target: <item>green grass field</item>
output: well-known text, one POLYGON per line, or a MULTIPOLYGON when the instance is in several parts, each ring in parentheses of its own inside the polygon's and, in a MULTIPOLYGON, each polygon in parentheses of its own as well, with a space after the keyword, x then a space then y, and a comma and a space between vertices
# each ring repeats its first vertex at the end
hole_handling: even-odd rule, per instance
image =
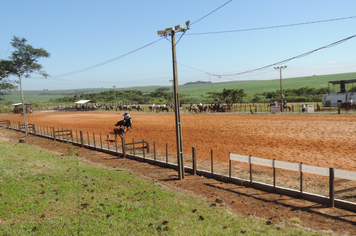
MULTIPOLYGON (((207 92, 222 92, 223 88, 236 89, 243 89, 251 98, 254 94, 272 91, 280 90, 280 79, 274 80, 246 81, 222 82, 216 83, 179 85, 179 91, 181 95, 187 95, 196 97, 205 96, 207 92)), ((283 89, 294 89, 304 87, 317 88, 328 87, 328 81, 339 80, 347 80, 356 78, 356 73, 347 73, 343 74, 338 74, 302 77, 285 79, 282 80, 283 84, 283 89)), ((60 98, 66 96, 75 96, 75 89, 70 89, 68 90, 39 91, 31 90, 24 90, 24 96, 26 101, 37 101, 41 102, 48 101, 51 99, 60 98), (49 95, 39 95, 42 93, 49 93, 49 95)), ((152 92, 161 86, 143 86, 141 87, 134 87, 116 88, 117 91, 130 90, 139 90, 145 92, 152 92)), ((5 101, 11 101, 15 103, 21 102, 20 91, 14 91, 4 97, 5 101)), ((112 89, 113 88, 96 88, 94 89, 78 89, 78 94, 85 93, 98 93, 112 89)), ((351 84, 346 86, 346 89, 351 88, 351 84)), ((335 87, 336 91, 338 91, 340 87, 335 87)))
MULTIPOLYGON (((193 196, 169 191, 164 188, 158 183, 152 183, 141 179, 128 171, 85 163, 73 156, 55 154, 28 144, 19 144, 4 142, 0 144, 0 235, 7 235, 239 235, 243 230, 246 235, 311 235, 311 232, 304 232, 298 229, 266 224, 265 220, 253 218, 248 218, 229 213, 224 207, 210 207, 209 203, 193 196), (196 208, 196 212, 191 211, 196 208)), ((69 153, 72 148, 68 146, 69 153)))

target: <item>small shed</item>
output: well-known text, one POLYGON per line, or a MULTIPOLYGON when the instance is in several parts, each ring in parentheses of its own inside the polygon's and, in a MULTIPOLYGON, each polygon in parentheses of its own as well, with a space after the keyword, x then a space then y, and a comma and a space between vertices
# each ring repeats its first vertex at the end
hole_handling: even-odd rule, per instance
MULTIPOLYGON (((17 103, 13 104, 10 104, 14 106, 14 112, 15 114, 19 114, 22 110, 22 103, 17 103)), ((27 106, 31 106, 33 104, 25 103, 26 109, 26 113, 28 112, 27 107, 27 106)))
POLYGON ((77 108, 80 108, 84 110, 90 109, 90 107, 88 107, 88 104, 96 104, 96 101, 92 100, 80 100, 74 103, 79 107, 77 108))
POLYGON ((90 100, 80 100, 76 102, 75 103, 75 104, 79 104, 80 105, 90 103, 96 103, 96 101, 90 100))

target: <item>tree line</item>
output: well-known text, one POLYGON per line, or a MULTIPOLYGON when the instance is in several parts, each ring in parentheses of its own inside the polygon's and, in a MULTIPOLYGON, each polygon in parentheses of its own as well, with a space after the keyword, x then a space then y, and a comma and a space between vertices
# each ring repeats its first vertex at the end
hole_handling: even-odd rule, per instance
MULTIPOLYGON (((168 87, 161 87, 152 92, 146 93, 135 90, 117 91, 111 90, 98 93, 83 93, 78 96, 78 100, 93 100, 99 103, 114 103, 116 98, 117 104, 124 103, 148 104, 155 103, 169 103, 173 102, 173 94, 168 87)), ((224 89, 220 92, 207 92, 204 96, 196 97, 183 94, 180 97, 180 102, 184 104, 189 104, 191 103, 196 104, 203 103, 208 104, 220 102, 226 104, 229 109, 234 103, 253 102, 261 102, 280 101, 280 90, 269 92, 257 93, 250 98, 244 91, 244 89, 224 89)), ((284 99, 290 102, 320 102, 324 94, 330 92, 330 88, 318 88, 320 89, 305 87, 295 89, 283 89, 284 99)), ((76 96, 66 96, 62 98, 51 99, 50 102, 59 103, 73 103, 77 100, 76 96)))

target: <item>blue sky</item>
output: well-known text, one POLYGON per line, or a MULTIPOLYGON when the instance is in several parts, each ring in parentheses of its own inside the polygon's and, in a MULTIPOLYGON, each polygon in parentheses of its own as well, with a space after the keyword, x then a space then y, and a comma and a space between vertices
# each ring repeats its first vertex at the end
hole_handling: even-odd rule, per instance
MULTIPOLYGON (((249 1, 234 0, 205 18, 200 19, 229 1, 227 0, 182 0, 178 1, 166 0, 147 1, 139 0, 134 1, 110 0, 95 1, 69 0, 54 1, 36 0, 22 0, 18 1, 2 1, 1 6, 0 22, 3 21, 0 40, 0 58, 6 57, 12 50, 10 43, 13 36, 26 38, 29 44, 37 48, 42 47, 51 54, 50 58, 41 59, 40 63, 51 77, 47 79, 40 78, 35 73, 31 79, 23 79, 23 90, 98 88, 103 88, 155 85, 162 86, 170 86, 173 75, 172 68, 172 52, 170 38, 160 40, 147 47, 125 56, 124 55, 160 39, 156 31, 189 21, 193 24, 177 45, 178 77, 179 84, 199 80, 215 82, 228 81, 278 79, 280 74, 272 68, 236 76, 224 76, 218 77, 207 74, 227 75, 255 69, 294 57, 351 36, 355 35, 356 18, 319 23, 259 30, 206 34, 200 33, 230 31, 319 21, 356 16, 356 0, 309 0, 289 1, 275 0, 267 1, 263 0, 249 1), (69 76, 57 76, 79 70, 119 57, 120 58, 104 65, 81 73, 74 73, 69 76)), ((283 64, 289 67, 283 71, 283 78, 350 72, 356 72, 356 37, 341 44, 318 51, 306 57, 293 60, 283 64)), ((176 34, 177 40, 181 34, 176 34)))

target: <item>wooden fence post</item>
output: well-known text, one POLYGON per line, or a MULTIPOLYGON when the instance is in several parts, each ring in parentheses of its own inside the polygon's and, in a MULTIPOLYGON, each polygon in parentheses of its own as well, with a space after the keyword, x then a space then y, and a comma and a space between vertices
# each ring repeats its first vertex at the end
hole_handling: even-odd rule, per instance
POLYGON ((275 192, 276 184, 276 171, 275 164, 275 160, 274 158, 272 163, 273 171, 273 188, 275 192))
POLYGON ((330 207, 334 207, 334 169, 335 168, 331 167, 329 169, 329 193, 330 203, 330 207))
POLYGON ((135 142, 133 137, 132 141, 133 145, 133 154, 135 157, 135 142))
POLYGON ((168 165, 168 143, 166 143, 166 162, 168 165))
POLYGON ((55 127, 52 127, 53 134, 53 138, 55 142, 56 140, 55 127))
POLYGON ((18 123, 18 128, 20 132, 21 130, 21 125, 19 121, 18 123))
POLYGON ((116 154, 118 152, 117 141, 117 134, 115 134, 115 146, 116 154))
POLYGON ((213 149, 211 149, 211 173, 213 177, 213 172, 214 174, 213 169, 213 149))
POLYGON ((147 154, 148 153, 150 153, 149 141, 145 141, 146 143, 147 154))
POLYGON ((126 152, 125 141, 125 137, 124 136, 120 139, 122 139, 122 148, 123 158, 127 157, 126 156, 126 152))
POLYGON ((145 153, 144 142, 145 144, 144 140, 142 140, 142 143, 143 147, 142 145, 143 152, 143 156, 145 160, 145 153))
POLYGON ((252 177, 252 165, 251 160, 251 156, 250 154, 249 159, 250 173, 250 184, 252 187, 252 180, 253 182, 252 177))
POLYGON ((229 180, 231 183, 232 172, 231 174, 232 170, 232 163, 230 158, 231 152, 229 152, 229 180))
POLYGON ((155 141, 153 141, 154 157, 154 161, 156 161, 156 152, 155 141))
POLYGON ((110 139, 109 141, 110 134, 107 134, 108 150, 110 153, 110 139))
POLYGON ((81 146, 83 149, 84 145, 83 133, 81 130, 80 133, 81 146))
POLYGON ((101 133, 99 133, 100 137, 100 141, 101 151, 103 149, 102 142, 102 138, 101 133))
POLYGON ((303 176, 302 165, 302 161, 300 164, 300 196, 302 196, 303 192, 303 176))
POLYGON ((196 161, 197 163, 196 154, 196 147, 192 147, 192 159, 193 171, 193 175, 196 175, 197 164, 196 161))
POLYGON ((33 128, 34 136, 36 136, 36 126, 37 125, 33 124, 33 128))
POLYGON ((88 145, 89 147, 90 145, 89 136, 89 132, 87 132, 88 145))

